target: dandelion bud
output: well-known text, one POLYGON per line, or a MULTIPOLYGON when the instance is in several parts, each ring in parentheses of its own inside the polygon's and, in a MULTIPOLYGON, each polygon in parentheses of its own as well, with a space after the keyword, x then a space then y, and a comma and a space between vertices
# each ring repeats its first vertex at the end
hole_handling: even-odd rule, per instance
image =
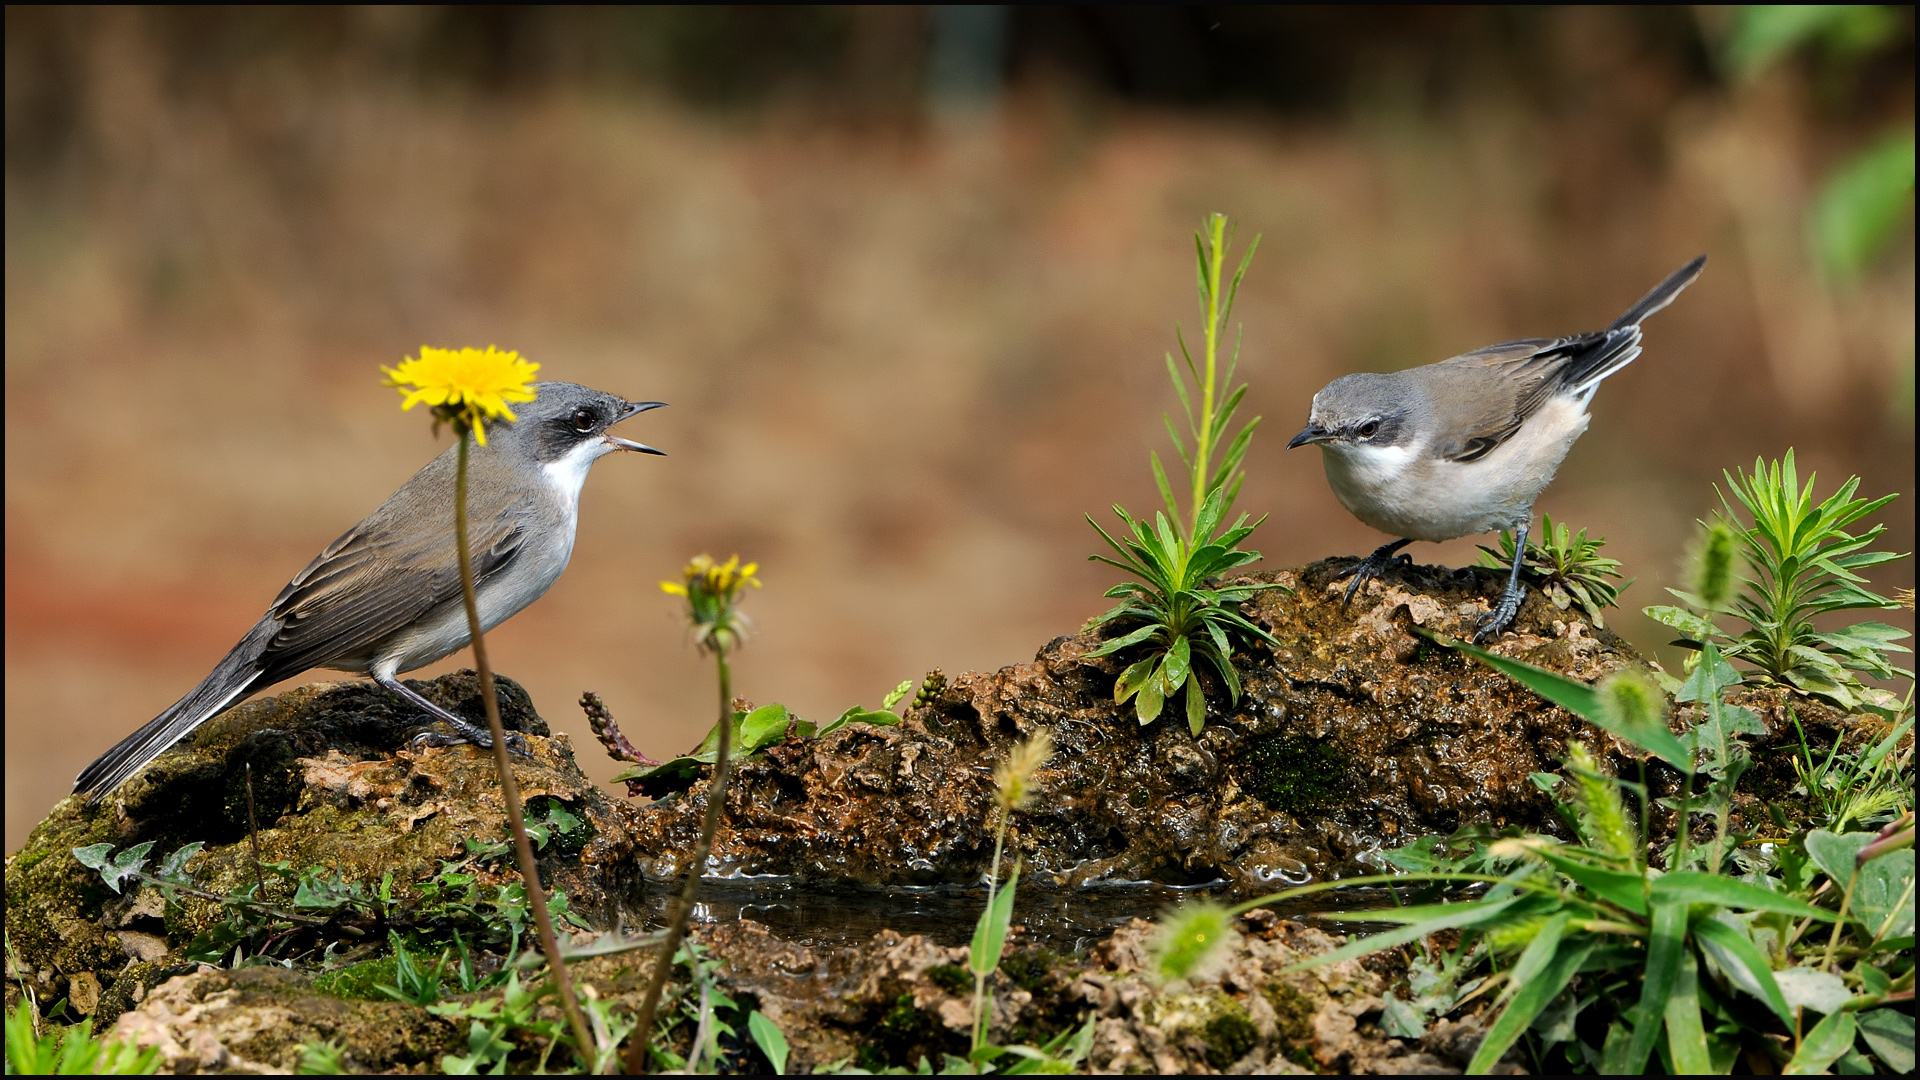
POLYGON ((1705 528, 1701 538, 1692 581, 1693 590, 1709 613, 1724 610, 1728 605, 1732 592, 1735 539, 1733 531, 1725 522, 1717 520, 1705 528))
POLYGON ((1233 927, 1234 917, 1229 909, 1215 902, 1204 900, 1185 904, 1164 918, 1160 932, 1151 946, 1152 965, 1150 971, 1160 980, 1188 979, 1205 974, 1226 955, 1226 949, 1238 936, 1233 927))

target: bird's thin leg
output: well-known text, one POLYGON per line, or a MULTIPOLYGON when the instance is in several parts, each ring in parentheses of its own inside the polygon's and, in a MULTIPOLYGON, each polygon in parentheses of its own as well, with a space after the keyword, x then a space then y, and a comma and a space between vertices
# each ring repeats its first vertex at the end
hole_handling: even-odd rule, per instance
MULTIPOLYGON (((1381 546, 1368 556, 1334 575, 1333 581, 1351 575, 1354 579, 1346 591, 1342 606, 1343 611, 1364 583, 1380 575, 1395 562, 1394 555, 1403 547, 1413 542, 1412 538, 1403 538, 1381 546)), ((1410 562, 1410 556, 1400 555, 1400 560, 1410 562)))
MULTIPOLYGON (((441 707, 412 690, 393 677, 375 673, 372 677, 377 684, 426 712, 431 716, 453 728, 452 736, 431 732, 424 733, 416 739, 429 745, 455 745, 468 742, 484 749, 492 749, 493 741, 488 731, 441 707)), ((527 752, 524 740, 515 732, 508 732, 508 747, 526 756, 527 752)))
POLYGON ((1500 596, 1487 616, 1479 623, 1474 636, 1475 644, 1486 644, 1508 628, 1517 616, 1525 597, 1525 588, 1520 582, 1530 525, 1530 519, 1522 522, 1515 528, 1515 554, 1508 581, 1500 596))

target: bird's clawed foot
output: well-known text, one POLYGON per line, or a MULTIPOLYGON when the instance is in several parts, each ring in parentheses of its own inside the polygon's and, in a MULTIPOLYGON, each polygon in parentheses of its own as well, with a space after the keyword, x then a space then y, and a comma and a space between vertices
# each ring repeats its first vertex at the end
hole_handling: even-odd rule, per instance
POLYGON ((1412 541, 1408 539, 1401 539, 1381 546, 1369 555, 1335 574, 1332 580, 1352 576, 1353 580, 1346 591, 1342 604, 1343 611, 1350 604, 1353 598, 1366 582, 1377 577, 1396 564, 1411 565, 1411 557, 1404 554, 1394 554, 1412 541))
POLYGON ((1476 645, 1486 645, 1510 627, 1515 620, 1524 600, 1524 587, 1510 584, 1502 593, 1488 614, 1477 623, 1473 640, 1476 645))
MULTIPOLYGON (((446 747, 462 745, 474 745, 486 750, 492 750, 494 742, 489 731, 462 720, 451 732, 430 729, 415 736, 411 743, 416 747, 446 747)), ((507 731, 505 741, 509 750, 523 758, 532 758, 528 745, 519 732, 507 731)))

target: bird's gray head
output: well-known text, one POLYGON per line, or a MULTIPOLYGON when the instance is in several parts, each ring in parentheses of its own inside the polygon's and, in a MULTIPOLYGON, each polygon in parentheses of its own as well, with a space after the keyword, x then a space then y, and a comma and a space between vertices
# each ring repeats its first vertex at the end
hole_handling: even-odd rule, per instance
POLYGON ((1360 373, 1338 378, 1314 396, 1308 425, 1287 444, 1289 449, 1308 444, 1325 444, 1330 448, 1360 447, 1389 448, 1413 442, 1415 422, 1426 401, 1421 387, 1403 374, 1360 373))
POLYGON ((586 464, 604 454, 622 450, 662 455, 663 451, 608 434, 609 427, 638 413, 665 405, 661 401, 629 402, 620 397, 563 381, 534 383, 535 401, 512 404, 516 420, 489 426, 489 441, 515 446, 542 467, 576 459, 586 464))

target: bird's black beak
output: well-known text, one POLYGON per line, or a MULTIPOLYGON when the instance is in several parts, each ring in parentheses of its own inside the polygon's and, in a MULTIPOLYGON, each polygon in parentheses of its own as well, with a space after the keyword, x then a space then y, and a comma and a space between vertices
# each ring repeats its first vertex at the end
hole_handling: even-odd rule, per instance
POLYGON ((1288 450, 1307 444, 1324 442, 1332 437, 1332 433, 1316 424, 1311 423, 1290 440, 1287 446, 1288 450))
MULTIPOLYGON (((666 456, 665 452, 647 445, 616 437, 607 433, 604 438, 617 449, 661 456, 666 456)), ((616 423, 652 409, 667 406, 664 401, 626 402, 621 415, 616 419, 616 423)))

